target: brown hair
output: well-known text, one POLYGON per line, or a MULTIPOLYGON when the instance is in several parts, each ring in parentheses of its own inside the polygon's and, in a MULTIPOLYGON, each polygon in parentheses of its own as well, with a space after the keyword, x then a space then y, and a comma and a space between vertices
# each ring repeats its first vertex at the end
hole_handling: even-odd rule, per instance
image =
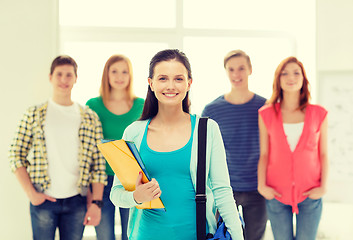
POLYGON ((132 100, 136 98, 136 97, 133 92, 132 88, 133 78, 132 66, 131 62, 128 58, 123 55, 112 55, 107 61, 104 67, 101 84, 100 91, 100 95, 102 96, 103 102, 106 105, 110 97, 111 91, 111 86, 109 83, 109 69, 111 65, 115 63, 120 61, 124 61, 126 62, 128 66, 129 76, 130 76, 129 83, 126 90, 128 94, 129 99, 132 100))
POLYGON ((61 56, 57 56, 53 61, 51 65, 50 71, 50 75, 52 75, 54 71, 57 66, 65 65, 69 65, 73 66, 76 77, 77 77, 77 64, 75 60, 69 56, 67 55, 59 55, 61 56))
POLYGON ((298 64, 301 69, 303 77, 303 85, 300 91, 300 99, 299 108, 302 112, 309 103, 310 97, 311 97, 309 87, 309 82, 307 78, 305 70, 302 63, 295 57, 289 57, 285 59, 281 61, 281 62, 278 66, 275 72, 273 84, 273 92, 271 97, 268 101, 268 103, 273 104, 274 109, 276 110, 275 106, 274 105, 278 102, 282 102, 283 98, 283 91, 280 84, 280 80, 281 74, 284 69, 288 63, 294 63, 298 64))
MULTIPOLYGON (((174 60, 179 62, 183 64, 186 69, 188 73, 188 79, 192 79, 191 67, 188 59, 185 54, 177 49, 168 49, 161 51, 154 55, 150 62, 149 69, 149 78, 153 79, 155 67, 158 63, 166 61, 170 61, 174 60)), ((158 100, 155 95, 151 89, 149 85, 148 87, 147 94, 144 106, 142 115, 140 119, 142 120, 151 119, 157 115, 158 111, 158 100)), ((189 90, 182 102, 183 112, 189 113, 190 109, 189 90)))

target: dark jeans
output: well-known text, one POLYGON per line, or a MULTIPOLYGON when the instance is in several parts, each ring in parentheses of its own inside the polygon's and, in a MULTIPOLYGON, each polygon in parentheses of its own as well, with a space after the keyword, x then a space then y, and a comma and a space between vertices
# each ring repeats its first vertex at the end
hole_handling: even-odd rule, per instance
POLYGON ((36 240, 54 240, 56 228, 58 227, 60 236, 60 240, 81 240, 83 235, 84 227, 83 223, 85 214, 87 210, 86 203, 86 197, 79 195, 77 195, 72 197, 63 199, 57 199, 55 203, 47 200, 40 205, 36 206, 30 204, 30 212, 32 225, 33 239, 36 240))
MULTIPOLYGON (((99 240, 115 240, 115 207, 110 200, 110 193, 114 178, 114 176, 108 176, 108 184, 105 186, 103 194, 103 200, 104 204, 102 210, 101 221, 99 225, 95 227, 97 238, 99 240)), ((121 238, 123 240, 128 240, 127 235, 127 227, 129 215, 129 209, 119 208, 120 212, 122 233, 121 238)))
POLYGON ((267 219, 266 202, 262 195, 259 194, 258 191, 251 191, 247 192, 233 192, 233 195, 236 201, 237 207, 242 206, 243 219, 245 223, 245 228, 243 229, 244 239, 247 240, 259 240, 263 238, 266 227, 267 219))

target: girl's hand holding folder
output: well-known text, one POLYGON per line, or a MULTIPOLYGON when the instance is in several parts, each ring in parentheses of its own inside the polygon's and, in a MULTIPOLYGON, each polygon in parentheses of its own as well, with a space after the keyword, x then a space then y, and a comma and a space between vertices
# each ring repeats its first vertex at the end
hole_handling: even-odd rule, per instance
POLYGON ((156 179, 152 178, 150 182, 146 183, 143 183, 142 180, 143 175, 141 171, 137 177, 136 184, 136 189, 133 194, 134 199, 136 203, 140 204, 144 202, 148 202, 152 200, 160 197, 162 192, 159 187, 159 185, 156 179))

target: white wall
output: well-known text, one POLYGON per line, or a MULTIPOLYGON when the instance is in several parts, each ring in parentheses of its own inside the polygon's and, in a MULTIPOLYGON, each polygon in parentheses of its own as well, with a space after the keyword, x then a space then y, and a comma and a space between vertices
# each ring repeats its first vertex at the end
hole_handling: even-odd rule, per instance
POLYGON ((325 199, 329 201, 347 203, 353 205, 353 193, 352 189, 353 179, 353 162, 352 136, 353 129, 352 124, 353 119, 352 100, 350 91, 353 87, 353 0, 339 0, 335 1, 327 0, 317 0, 317 63, 319 95, 319 102, 329 109, 328 121, 329 119, 329 156, 331 164, 328 193, 325 199))
POLYGON ((0 191, 1 195, 0 200, 0 239, 8 239, 21 240, 32 239, 29 212, 29 201, 15 177, 10 170, 7 155, 7 151, 18 122, 26 108, 30 105, 36 104, 41 102, 48 98, 51 90, 48 81, 48 76, 50 64, 53 58, 56 54, 57 44, 57 33, 58 29, 57 25, 56 0, 33 0, 29 1, 25 0, 0 0, 0 28, 1 32, 0 45, 0 74, 1 88, 0 100, 2 112, 1 116, 0 133, 0 191))
POLYGON ((323 71, 336 71, 353 70, 353 0, 317 0, 317 69, 319 73, 323 71))

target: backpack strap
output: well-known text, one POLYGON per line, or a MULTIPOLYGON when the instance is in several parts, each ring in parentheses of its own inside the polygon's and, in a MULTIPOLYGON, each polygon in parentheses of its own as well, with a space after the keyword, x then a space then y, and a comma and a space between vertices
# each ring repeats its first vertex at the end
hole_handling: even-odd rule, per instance
POLYGON ((206 236, 206 202, 207 200, 205 191, 206 189, 206 176, 205 178, 206 170, 206 154, 207 126, 207 122, 208 118, 200 118, 198 128, 198 160, 197 167, 196 190, 196 194, 195 198, 196 204, 196 220, 197 236, 197 240, 205 240, 206 236))

